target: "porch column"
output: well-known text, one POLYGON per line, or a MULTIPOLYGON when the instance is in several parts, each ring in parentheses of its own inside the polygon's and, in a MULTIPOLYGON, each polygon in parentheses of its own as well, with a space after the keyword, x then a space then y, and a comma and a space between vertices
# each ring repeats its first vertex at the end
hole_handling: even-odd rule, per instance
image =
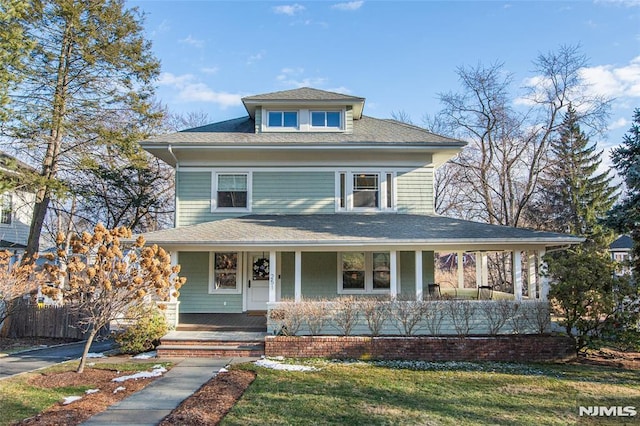
POLYGON ((390 253, 390 294, 392 298, 396 298, 397 296, 397 251, 393 250, 390 253))
POLYGON ((482 282, 482 255, 480 252, 476 252, 475 255, 476 260, 475 264, 476 278, 476 287, 483 285, 482 282))
POLYGON ((549 282, 548 277, 544 276, 543 273, 546 269, 546 265, 543 259, 545 254, 545 250, 538 250, 539 274, 539 282, 540 284, 539 299, 544 301, 548 301, 549 287, 549 282))
POLYGON ((294 298, 295 302, 301 302, 301 251, 297 250, 295 252, 294 271, 295 269, 294 276, 294 298))
POLYGON ((464 287, 464 252, 457 252, 457 272, 458 288, 463 289, 464 287))
POLYGON ((269 253, 269 303, 273 303, 276 302, 276 291, 277 285, 276 287, 277 279, 277 260, 276 251, 271 250, 269 253))
POLYGON ((482 252, 481 254, 481 258, 482 262, 481 261, 482 273, 482 285, 487 285, 489 284, 488 273, 488 256, 486 252, 482 252))
POLYGON ((514 292, 515 300, 520 301, 522 300, 522 263, 521 252, 518 250, 512 252, 512 279, 514 288, 514 292))
MULTIPOLYGON (((174 250, 170 252, 170 262, 172 267, 178 265, 178 252, 174 250)), ((175 287, 171 284, 170 294, 170 298, 169 302, 175 302, 178 300, 177 299, 174 295, 175 291, 175 287)), ((175 274, 172 274, 171 277, 172 279, 175 278, 175 274)))
POLYGON ((483 285, 488 285, 488 260, 486 252, 476 252, 476 287, 483 285))
POLYGON ((529 251, 527 258, 528 282, 528 286, 527 295, 529 299, 536 299, 536 282, 537 284, 536 275, 536 258, 535 253, 529 251))
POLYGON ((415 250, 415 286, 416 300, 423 300, 423 266, 422 251, 415 250))

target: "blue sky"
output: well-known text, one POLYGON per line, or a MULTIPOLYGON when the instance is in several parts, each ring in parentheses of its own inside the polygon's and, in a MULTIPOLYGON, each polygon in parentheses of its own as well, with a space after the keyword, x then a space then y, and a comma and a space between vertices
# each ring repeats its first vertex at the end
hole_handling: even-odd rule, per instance
POLYGON ((640 0, 554 1, 408 1, 312 1, 273 2, 269 1, 147 1, 128 1, 146 14, 145 28, 155 53, 162 63, 162 74, 158 84, 158 98, 174 112, 204 111, 215 121, 246 115, 239 99, 243 96, 307 86, 366 97, 365 114, 388 119, 393 111, 404 111, 419 125, 424 114, 434 114, 441 108, 437 93, 458 90, 456 67, 503 62, 505 70, 514 74, 516 88, 534 76, 532 61, 541 53, 557 50, 560 45, 580 44, 591 65, 582 71, 594 92, 616 98, 611 111, 610 131, 600 139, 603 148, 618 143, 629 127, 633 109, 640 106, 640 0))

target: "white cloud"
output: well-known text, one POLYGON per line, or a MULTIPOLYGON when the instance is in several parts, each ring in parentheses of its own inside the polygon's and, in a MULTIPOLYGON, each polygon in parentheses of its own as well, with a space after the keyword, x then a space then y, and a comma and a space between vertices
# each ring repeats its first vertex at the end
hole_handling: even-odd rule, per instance
POLYGON ((295 3, 296 4, 289 5, 285 5, 275 6, 273 9, 276 14, 283 14, 291 16, 293 16, 305 10, 305 7, 299 4, 295 3))
POLYGON ((327 78, 321 77, 304 77, 304 68, 298 67, 296 68, 282 68, 280 74, 275 77, 280 83, 286 86, 298 88, 303 87, 318 87, 325 84, 327 82, 327 78))
POLYGON ((176 75, 166 72, 161 74, 158 83, 161 86, 167 86, 177 91, 177 99, 183 102, 196 102, 215 103, 223 109, 229 107, 241 105, 241 95, 224 92, 218 92, 213 90, 206 84, 200 81, 192 74, 176 75))
POLYGON ((628 120, 624 118, 619 118, 609 125, 609 130, 624 128, 628 127, 630 124, 629 120, 628 120))
POLYGON ((213 66, 215 67, 204 67, 199 70, 202 72, 202 73, 210 75, 215 74, 219 71, 219 67, 217 67, 213 66))
POLYGON ((201 48, 204 47, 204 40, 196 39, 190 35, 183 39, 179 40, 179 43, 186 44, 193 46, 197 48, 201 48))
POLYGON ((247 64, 250 65, 254 63, 263 59, 266 54, 266 51, 262 50, 261 51, 255 54, 249 56, 249 57, 247 60, 247 64))
POLYGON ((640 6, 640 0, 596 0, 595 3, 600 3, 618 5, 628 7, 633 7, 640 6))
POLYGON ((351 2, 347 2, 334 4, 330 7, 333 9, 341 10, 346 11, 352 11, 360 9, 361 7, 364 3, 364 1, 349 1, 351 2))

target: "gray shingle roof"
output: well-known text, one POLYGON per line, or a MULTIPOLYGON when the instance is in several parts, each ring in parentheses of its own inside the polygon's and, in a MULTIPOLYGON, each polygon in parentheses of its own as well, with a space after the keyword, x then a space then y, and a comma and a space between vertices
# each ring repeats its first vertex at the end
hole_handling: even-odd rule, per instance
POLYGON ((148 233, 144 235, 148 242, 163 245, 259 246, 319 246, 354 245, 359 246, 444 244, 448 245, 525 244, 553 246, 580 243, 583 239, 568 235, 486 224, 438 216, 391 214, 335 214, 331 215, 252 215, 148 233))
POLYGON ((613 243, 610 244, 609 248, 613 250, 626 250, 624 249, 631 250, 633 247, 633 241, 629 235, 621 235, 620 237, 616 239, 613 243))
POLYGON ((435 134, 421 128, 392 120, 375 118, 364 116, 359 120, 353 120, 353 132, 349 134, 333 132, 271 132, 255 133, 254 121, 249 117, 238 118, 191 129, 171 134, 158 136, 144 142, 143 146, 152 146, 158 144, 218 144, 223 145, 254 144, 357 144, 361 143, 372 144, 393 144, 412 143, 424 145, 435 144, 460 147, 465 146, 465 142, 435 134))
POLYGON ((256 95, 242 98, 243 102, 246 101, 315 101, 336 100, 340 100, 362 102, 365 100, 364 98, 327 91, 306 87, 301 88, 256 95))

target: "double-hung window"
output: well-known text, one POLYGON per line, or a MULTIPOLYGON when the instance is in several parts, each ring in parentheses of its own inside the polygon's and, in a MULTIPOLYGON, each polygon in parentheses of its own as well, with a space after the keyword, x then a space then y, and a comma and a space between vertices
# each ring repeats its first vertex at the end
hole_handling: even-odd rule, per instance
POLYGON ((214 182, 214 193, 212 210, 222 209, 229 210, 236 210, 245 211, 250 210, 250 173, 215 173, 213 178, 214 182))
POLYGON ((298 128, 298 111, 269 111, 267 115, 268 121, 267 126, 271 128, 298 128))
POLYGON ((240 260, 238 252, 216 252, 210 254, 210 273, 211 281, 209 287, 209 293, 226 293, 235 294, 240 293, 240 260))
POLYGON ((6 193, 1 195, 0 203, 0 224, 10 225, 12 222, 13 202, 11 194, 6 193))
POLYGON ((337 111, 311 111, 310 116, 311 120, 311 126, 315 128, 340 129, 341 127, 341 112, 337 111))
POLYGON ((343 294, 370 293, 386 293, 390 291, 390 252, 339 252, 338 293, 343 294))
POLYGON ((336 176, 336 211, 395 211, 396 206, 395 195, 395 174, 391 172, 339 172, 336 176))

